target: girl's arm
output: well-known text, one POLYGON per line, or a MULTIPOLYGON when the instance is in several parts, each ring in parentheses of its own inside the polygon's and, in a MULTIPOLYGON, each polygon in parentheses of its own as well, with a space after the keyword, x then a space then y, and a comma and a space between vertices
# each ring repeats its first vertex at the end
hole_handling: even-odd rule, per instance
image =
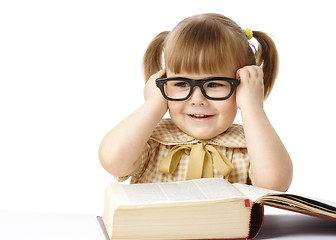
POLYGON ((164 69, 151 76, 146 84, 144 93, 146 102, 143 105, 108 132, 102 140, 99 149, 99 156, 102 166, 110 173, 115 176, 125 176, 134 172, 138 167, 140 163, 140 157, 143 150, 144 149, 149 138, 157 124, 163 117, 167 110, 167 101, 162 96, 154 81, 165 74, 165 70, 164 69))
POLYGON ((264 94, 263 77, 263 73, 261 68, 257 66, 247 66, 237 71, 237 77, 241 78, 241 83, 237 89, 237 93, 236 97, 237 105, 241 112, 250 162, 252 175, 251 178, 252 184, 257 186, 280 191, 286 191, 289 187, 291 183, 293 171, 292 163, 289 155, 281 140, 273 128, 266 115, 263 108, 264 94))

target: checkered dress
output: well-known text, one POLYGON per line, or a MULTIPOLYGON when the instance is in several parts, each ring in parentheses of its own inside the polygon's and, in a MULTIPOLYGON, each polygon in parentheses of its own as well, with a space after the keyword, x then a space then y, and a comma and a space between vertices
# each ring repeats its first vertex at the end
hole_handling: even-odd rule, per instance
MULTIPOLYGON (((225 132, 209 140, 199 140, 192 137, 183 132, 169 119, 162 119, 150 137, 141 156, 141 163, 138 169, 131 175, 117 178, 121 182, 131 177, 131 183, 144 183, 163 182, 182 181, 186 180, 186 175, 188 163, 189 155, 183 154, 176 169, 172 174, 160 172, 159 167, 160 161, 169 153, 171 148, 176 145, 189 144, 204 142, 213 146, 230 160, 233 165, 233 169, 229 176, 225 177, 232 183, 250 183, 250 167, 245 140, 243 128, 241 125, 234 124, 225 132)), ((216 178, 225 178, 214 166, 213 176, 216 178)))

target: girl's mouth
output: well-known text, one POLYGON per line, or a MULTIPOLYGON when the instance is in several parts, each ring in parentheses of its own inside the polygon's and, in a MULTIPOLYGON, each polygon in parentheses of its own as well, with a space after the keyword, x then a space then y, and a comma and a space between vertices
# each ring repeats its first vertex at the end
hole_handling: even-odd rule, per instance
POLYGON ((196 119, 204 119, 214 116, 212 115, 195 114, 188 114, 189 117, 196 119))

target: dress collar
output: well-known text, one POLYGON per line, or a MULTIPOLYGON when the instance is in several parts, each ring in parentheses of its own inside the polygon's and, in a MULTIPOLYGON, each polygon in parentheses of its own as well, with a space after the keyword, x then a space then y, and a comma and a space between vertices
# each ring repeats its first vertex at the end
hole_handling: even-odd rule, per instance
POLYGON ((210 144, 234 148, 246 148, 246 144, 245 139, 243 127, 241 125, 235 124, 231 125, 225 132, 211 139, 207 140, 203 140, 195 139, 194 137, 190 136, 182 131, 173 123, 171 119, 162 119, 159 123, 155 129, 152 134, 151 139, 165 145, 191 144, 198 142, 206 142, 210 144))

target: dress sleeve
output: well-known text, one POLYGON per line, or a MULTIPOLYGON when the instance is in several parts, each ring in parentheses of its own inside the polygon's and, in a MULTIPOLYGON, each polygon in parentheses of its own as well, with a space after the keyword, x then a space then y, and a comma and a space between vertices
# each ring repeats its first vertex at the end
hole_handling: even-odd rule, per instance
POLYGON ((149 143, 147 143, 141 155, 140 160, 140 164, 138 168, 131 174, 124 176, 120 177, 116 177, 116 179, 119 181, 117 182, 122 182, 126 180, 130 177, 133 179, 134 178, 140 178, 143 173, 146 169, 147 165, 148 165, 149 157, 150 150, 151 148, 149 143))

